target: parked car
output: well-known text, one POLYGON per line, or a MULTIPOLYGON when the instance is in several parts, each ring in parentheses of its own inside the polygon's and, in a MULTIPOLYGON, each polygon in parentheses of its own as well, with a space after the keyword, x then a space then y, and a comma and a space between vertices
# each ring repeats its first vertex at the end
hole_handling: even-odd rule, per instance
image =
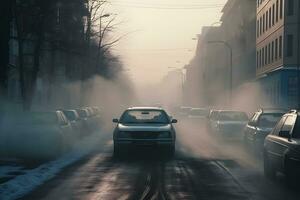
POLYGON ((255 112, 255 113, 250 120, 247 125, 244 131, 244 140, 245 146, 251 149, 255 153, 261 153, 263 149, 264 139, 265 141, 266 136, 270 133, 277 123, 281 118, 287 111, 282 109, 260 109, 259 111, 255 112))
POLYGON ((206 124, 207 122, 207 127, 206 125, 208 133, 213 134, 214 128, 215 125, 216 127, 217 120, 217 116, 219 112, 219 110, 211 109, 213 110, 210 110, 207 121, 206 124))
POLYGON ((300 175, 300 114, 298 110, 293 110, 283 116, 272 131, 266 138, 264 144, 264 153, 263 151, 264 159, 264 172, 267 177, 272 179, 276 177, 276 172, 280 172, 285 174, 288 181, 288 183, 297 184, 298 186, 300 175))
POLYGON ((173 155, 175 151, 175 145, 176 135, 175 130, 172 124, 177 123, 177 119, 170 119, 168 114, 162 108, 154 107, 134 107, 126 110, 124 112, 119 119, 113 119, 113 122, 117 124, 113 134, 114 146, 114 155, 119 156, 123 152, 130 149, 130 148, 149 147, 154 150, 166 150, 169 155, 173 155))
POLYGON ((242 134, 245 127, 248 121, 248 117, 246 113, 241 111, 227 110, 219 110, 215 118, 212 122, 212 132, 218 137, 224 139, 242 139, 242 134))
POLYGON ((62 111, 69 121, 71 125, 73 132, 76 137, 77 138, 79 138, 82 134, 83 129, 84 131, 83 127, 84 129, 83 125, 83 121, 80 119, 79 115, 76 110, 62 110, 62 111))
POLYGON ((7 125, 2 131, 7 134, 4 135, 5 147, 6 154, 15 157, 23 157, 33 159, 47 159, 55 157, 68 150, 72 147, 72 129, 70 124, 64 114, 60 111, 56 111, 54 112, 28 112, 16 115, 7 120, 7 125))
POLYGON ((178 110, 178 116, 182 119, 183 119, 187 118, 192 108, 193 107, 185 106, 181 106, 178 110))
POLYGON ((192 108, 189 113, 188 116, 189 119, 206 119, 209 115, 209 110, 205 108, 192 108))
POLYGON ((77 112, 82 122, 83 129, 81 133, 82 138, 83 136, 87 136, 91 134, 92 130, 91 125, 91 120, 89 116, 90 115, 88 110, 84 108, 83 108, 76 109, 77 112))

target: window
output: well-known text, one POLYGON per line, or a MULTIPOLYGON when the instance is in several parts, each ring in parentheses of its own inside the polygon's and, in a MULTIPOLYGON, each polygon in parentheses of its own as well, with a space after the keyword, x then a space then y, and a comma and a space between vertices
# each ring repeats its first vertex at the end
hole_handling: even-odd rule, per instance
POLYGON ((266 46, 265 49, 265 59, 264 57, 265 61, 265 65, 267 65, 267 60, 268 62, 267 58, 268 54, 267 56, 268 52, 267 47, 269 46, 266 46))
POLYGON ((256 26, 257 32, 257 39, 259 36, 259 20, 257 20, 257 28, 256 26))
POLYGON ((276 3, 276 22, 278 22, 279 14, 279 0, 277 0, 276 3))
POLYGON ((275 4, 273 4, 272 9, 272 25, 276 24, 275 23, 275 4))
POLYGON ((276 37, 275 44, 275 60, 279 59, 278 58, 278 40, 276 37))
POLYGON ((262 17, 260 17, 259 22, 260 23, 259 28, 260 35, 262 35, 262 17))
POLYGON ((264 55, 265 49, 263 46, 262 51, 262 65, 260 66, 264 66, 265 64, 265 62, 264 59, 265 61, 264 57, 265 53, 264 55))
POLYGON ((262 24, 263 28, 263 34, 265 31, 265 14, 263 14, 263 26, 262 24))
POLYGON ((269 8, 269 28, 271 28, 272 23, 271 25, 272 20, 271 22, 272 19, 272 17, 271 14, 272 16, 271 8, 269 8))
POLYGON ((281 129, 281 127, 282 127, 284 122, 285 122, 286 117, 285 116, 281 118, 281 119, 277 124, 273 130, 271 134, 274 135, 279 135, 279 133, 281 129))
POLYGON ((268 47, 268 64, 272 63, 271 62, 271 45, 269 42, 268 47))
POLYGON ((282 36, 280 36, 279 39, 279 58, 282 58, 282 52, 283 48, 281 47, 283 47, 282 42, 282 36))
POLYGON ((256 54, 256 68, 259 68, 259 51, 257 51, 256 54))
POLYGON ((268 12, 267 10, 266 15, 266 31, 267 31, 269 27, 268 24, 268 15, 269 17, 268 12))
POLYGON ((259 53, 259 67, 262 67, 262 50, 260 48, 259 53))
POLYGON ((293 56, 293 35, 287 35, 287 54, 285 54, 289 57, 293 56))
POLYGON ((275 61, 274 60, 274 41, 272 41, 272 45, 271 54, 271 62, 275 61))
POLYGON ((283 0, 280 0, 280 19, 282 19, 283 15, 283 0))
POLYGON ((294 14, 294 0, 288 0, 288 6, 287 11, 287 15, 290 16, 294 14))
POLYGON ((292 116, 288 116, 285 121, 279 134, 279 136, 286 138, 288 138, 290 136, 291 132, 291 131, 293 128, 294 124, 296 120, 296 117, 291 115, 292 116))

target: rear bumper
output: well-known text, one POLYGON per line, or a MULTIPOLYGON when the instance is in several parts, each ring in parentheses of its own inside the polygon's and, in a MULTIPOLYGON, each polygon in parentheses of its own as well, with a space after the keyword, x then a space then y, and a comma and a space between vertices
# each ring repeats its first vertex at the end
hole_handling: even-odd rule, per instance
POLYGON ((159 139, 117 139, 119 140, 114 140, 114 145, 125 147, 164 147, 173 146, 175 145, 175 141, 172 139, 163 139, 165 140, 159 139))

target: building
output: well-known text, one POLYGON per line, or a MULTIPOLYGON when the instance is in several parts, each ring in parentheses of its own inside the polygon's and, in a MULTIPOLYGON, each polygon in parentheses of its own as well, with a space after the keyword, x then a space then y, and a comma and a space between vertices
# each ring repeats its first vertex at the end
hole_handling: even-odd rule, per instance
POLYGON ((195 56, 190 63, 187 69, 186 88, 190 92, 187 96, 191 98, 195 94, 200 97, 199 101, 201 105, 214 106, 220 105, 221 106, 231 104, 231 93, 238 89, 248 82, 255 80, 255 73, 256 39, 255 35, 256 19, 256 0, 228 0, 222 10, 222 16, 220 20, 220 26, 211 26, 203 27, 201 32, 198 36, 198 43, 195 56), (191 79, 198 79, 197 81, 191 79), (196 84, 200 85, 194 86, 196 84), (232 58, 232 67, 231 65, 232 58))
POLYGON ((265 94, 264 104, 282 107, 297 107, 299 100, 298 76, 297 69, 299 66, 300 40, 299 42, 300 16, 299 9, 300 1, 296 0, 257 0, 256 4, 257 8, 256 35, 256 76, 265 94))

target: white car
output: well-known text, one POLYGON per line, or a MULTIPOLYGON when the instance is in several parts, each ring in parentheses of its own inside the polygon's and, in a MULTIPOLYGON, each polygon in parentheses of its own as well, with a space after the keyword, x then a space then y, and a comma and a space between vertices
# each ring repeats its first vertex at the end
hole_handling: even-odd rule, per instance
POLYGON ((114 155, 118 156, 125 151, 129 150, 130 148, 149 147, 155 150, 166 150, 168 154, 172 156, 175 151, 175 146, 176 134, 172 123, 177 123, 177 119, 171 119, 167 113, 162 108, 154 107, 134 107, 126 110, 119 119, 113 119, 113 123, 117 123, 116 129, 115 127, 113 138, 114 142, 114 155))

